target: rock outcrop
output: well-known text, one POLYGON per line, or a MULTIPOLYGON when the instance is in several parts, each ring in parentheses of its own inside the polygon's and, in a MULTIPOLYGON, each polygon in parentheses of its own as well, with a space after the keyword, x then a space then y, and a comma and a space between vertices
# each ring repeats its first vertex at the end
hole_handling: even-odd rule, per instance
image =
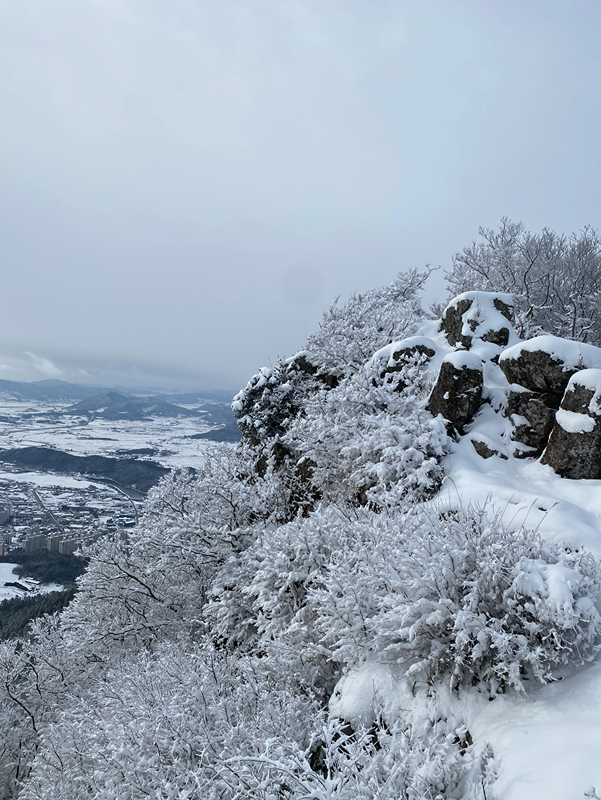
MULTIPOLYGON (((467 432, 476 453, 482 458, 509 458, 511 451, 516 458, 541 458, 541 463, 550 465, 562 477, 577 479, 601 479, 601 348, 588 344, 546 335, 519 342, 512 326, 513 306, 511 296, 482 292, 467 292, 453 299, 445 310, 438 330, 446 340, 441 348, 454 348, 443 359, 426 407, 434 415, 442 414, 452 432, 461 437, 467 432), (486 426, 495 419, 490 414, 503 413, 511 422, 510 445, 507 428, 491 436, 486 426), (479 416, 480 422, 470 426, 483 403, 490 403, 489 416, 479 416)), ((393 369, 392 353, 388 353, 389 369, 393 369)), ((440 337, 432 348, 441 347, 440 337)), ((396 358, 401 362, 403 355, 400 351, 396 358)))
MULTIPOLYGON (((383 379, 387 376, 400 371, 417 355, 423 356, 424 360, 432 359, 436 352, 436 346, 431 339, 421 336, 413 336, 403 340, 389 344, 375 353, 371 360, 380 367, 380 378, 383 379)), ((400 392, 405 386, 403 382, 399 382, 397 388, 400 392)))
MULTIPOLYGON (((434 416, 443 417, 448 433, 458 441, 466 437, 473 448, 461 452, 484 459, 539 458, 563 477, 601 479, 601 347, 547 335, 520 342, 513 328, 513 303, 510 295, 486 292, 467 292, 451 300, 439 321, 426 321, 418 330, 419 335, 392 342, 377 350, 366 365, 368 380, 373 386, 401 393, 415 380, 420 393, 432 386, 425 408, 434 416)), ((274 370, 265 368, 234 399, 232 407, 246 441, 255 447, 271 440, 269 455, 275 465, 294 453, 282 444, 292 418, 302 412, 304 399, 320 391, 337 387, 341 378, 321 372, 309 351, 301 351, 274 370)), ((314 462, 305 458, 297 474, 299 480, 309 481, 314 462)), ((267 467, 267 456, 262 455, 263 472, 267 467)))
POLYGON ((513 317, 513 303, 511 295, 486 292, 467 292, 453 299, 446 308, 443 314, 440 330, 444 333, 449 344, 454 347, 458 345, 470 349, 475 338, 504 347, 509 344, 510 336, 513 331, 511 324, 513 317))
POLYGON ((512 440, 516 443, 515 457, 539 457, 545 448, 555 422, 555 416, 571 378, 588 367, 601 367, 601 349, 587 344, 545 335, 518 344, 506 349, 500 356, 499 365, 511 386, 508 398, 507 413, 513 424, 512 440))
POLYGON ((601 479, 601 369, 587 369, 574 374, 570 380, 558 411, 548 444, 541 459, 541 463, 550 465, 561 477, 576 479, 601 479))
POLYGON ((507 349, 500 356, 499 365, 510 384, 517 384, 533 392, 557 396, 557 401, 554 407, 558 408, 562 397, 570 379, 576 372, 588 368, 601 368, 601 349, 594 346, 549 335, 545 335, 522 342, 507 349))
POLYGON ((464 431, 465 427, 473 418, 482 403, 483 375, 481 359, 476 355, 467 351, 460 350, 449 354, 445 357, 441 365, 437 380, 433 388, 428 401, 427 408, 434 416, 440 414, 453 425, 460 434, 464 431))
POLYGON ((509 393, 507 407, 507 415, 513 423, 512 439, 516 444, 514 455, 518 457, 536 457, 540 456, 546 445, 554 423, 556 410, 559 400, 557 396, 534 392, 513 384, 509 393))

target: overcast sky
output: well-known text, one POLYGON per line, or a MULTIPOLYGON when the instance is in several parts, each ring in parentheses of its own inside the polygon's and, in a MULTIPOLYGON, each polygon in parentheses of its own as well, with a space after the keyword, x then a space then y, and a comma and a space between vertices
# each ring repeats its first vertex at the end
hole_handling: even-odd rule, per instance
MULTIPOLYGON (((397 271, 427 264, 449 266, 452 253, 470 243, 480 225, 496 226, 504 214, 538 231, 544 226, 567 232, 601 223, 601 1, 593 0, 148 0, 0 0, 2 260, 0 303, 0 377, 23 381, 54 377, 89 383, 237 389, 260 366, 299 350, 333 297, 391 282, 397 271)), ((446 293, 440 273, 429 286, 429 300, 446 293)))

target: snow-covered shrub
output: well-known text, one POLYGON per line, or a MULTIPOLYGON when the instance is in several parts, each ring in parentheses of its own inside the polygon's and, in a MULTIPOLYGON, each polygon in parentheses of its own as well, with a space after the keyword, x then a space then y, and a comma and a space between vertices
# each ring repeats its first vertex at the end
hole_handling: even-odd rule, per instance
POLYGON ((99 659, 115 645, 137 647, 162 639, 197 633, 203 628, 203 608, 214 576, 228 560, 247 547, 261 526, 276 524, 285 513, 286 493, 273 475, 263 478, 253 471, 252 458, 244 447, 235 449, 227 444, 207 449, 205 461, 197 472, 179 471, 167 476, 149 495, 141 521, 125 540, 102 539, 92 547, 90 565, 80 581, 80 591, 62 618, 62 626, 80 647, 99 659))
POLYGON ((154 653, 144 651, 127 661, 115 662, 100 681, 58 714, 56 720, 45 726, 30 777, 26 779, 19 796, 24 800, 82 800, 86 798, 121 800, 200 798, 226 800, 303 800, 357 800, 377 797, 383 800, 419 800, 459 797, 481 800, 494 774, 489 750, 477 753, 462 727, 443 718, 427 716, 417 724, 353 731, 339 719, 328 723, 309 692, 300 693, 284 679, 265 672, 261 659, 237 658, 202 644, 186 651, 164 642, 154 653))
POLYGON ((307 338, 307 346, 313 363, 324 373, 339 377, 345 376, 357 370, 380 348, 391 342, 400 340, 412 334, 425 315, 420 303, 420 294, 431 272, 428 268, 422 272, 415 269, 399 274, 392 284, 360 294, 352 294, 349 300, 341 307, 336 300, 324 315, 318 331, 307 338))
POLYGON ((44 706, 44 697, 32 690, 30 654, 20 641, 12 640, 0 643, 0 707, 0 798, 10 798, 16 795, 19 783, 27 776, 38 744, 38 726, 48 719, 49 715, 44 706))
POLYGON ((286 500, 281 487, 274 476, 264 477, 255 470, 255 453, 251 448, 241 444, 235 448, 228 444, 211 446, 205 449, 202 462, 194 472, 177 471, 163 479, 159 485, 149 493, 144 512, 142 526, 159 521, 162 526, 167 522, 180 523, 183 519, 188 529, 199 538, 203 537, 209 543, 231 532, 232 547, 239 550, 244 546, 243 542, 236 543, 235 539, 257 523, 265 524, 277 522, 285 513, 286 500))
POLYGON ((419 728, 398 724, 389 729, 384 726, 378 729, 352 731, 346 723, 333 719, 320 733, 308 751, 276 741, 269 743, 261 757, 240 756, 229 761, 228 766, 237 770, 244 789, 242 796, 264 800, 280 797, 289 800, 374 800, 441 800, 460 797, 464 800, 492 800, 490 789, 496 775, 496 763, 488 746, 477 754, 474 747, 465 741, 466 728, 456 728, 443 718, 425 720, 419 728))
POLYGON ((312 482, 328 501, 346 501, 352 504, 369 502, 379 506, 423 499, 437 489, 443 476, 440 460, 445 453, 448 441, 444 421, 425 410, 429 381, 424 365, 426 357, 418 353, 410 357, 399 372, 385 373, 377 360, 370 360, 356 373, 342 380, 337 387, 326 393, 319 393, 307 401, 304 414, 293 420, 283 441, 310 464, 312 482))
MULTIPOLYGON (((209 800, 270 796, 246 784, 242 759, 262 760, 280 749, 309 750, 313 727, 321 720, 319 709, 309 693, 298 694, 283 680, 263 672, 260 660, 241 659, 203 645, 188 647, 185 653, 177 644, 163 643, 153 652, 144 651, 126 660, 115 659, 101 681, 91 684, 87 692, 60 711, 55 722, 45 727, 31 776, 19 796, 24 800, 82 800, 86 798, 122 800, 203 798, 209 800)), ((269 787, 275 797, 285 775, 278 773, 269 787)))
MULTIPOLYGON (((39 736, 56 718, 60 710, 70 702, 71 691, 88 684, 85 659, 81 661, 71 648, 72 641, 64 641, 60 634, 60 617, 56 614, 38 619, 31 624, 28 637, 0 642, 0 796, 5 800, 18 795, 21 784, 30 772, 33 759, 39 748, 39 736)), ((91 668, 96 671, 97 663, 92 663, 91 668)))
POLYGON ((263 445, 282 436, 287 429, 290 420, 300 412, 304 404, 305 396, 323 386, 314 377, 318 369, 312 364, 311 355, 304 351, 286 360, 279 360, 274 368, 264 367, 250 379, 245 388, 233 398, 232 409, 245 440, 252 446, 263 445))
POLYGON ((584 551, 573 552, 545 542, 534 532, 505 530, 494 520, 488 519, 484 511, 442 515, 421 509, 405 515, 377 515, 370 521, 353 523, 355 541, 333 555, 323 586, 310 589, 310 601, 320 608, 319 624, 324 643, 332 650, 332 658, 346 664, 360 663, 369 657, 404 665, 408 675, 429 680, 450 678, 454 687, 466 682, 486 682, 492 691, 509 686, 523 691, 525 678, 533 677, 544 683, 552 677, 554 668, 566 664, 583 664, 597 653, 601 620, 594 604, 599 590, 600 574, 598 561, 584 551))
POLYGON ((213 584, 213 596, 205 611, 213 637, 223 645, 256 651, 275 662, 274 669, 291 674, 299 685, 310 686, 323 693, 331 690, 337 677, 337 665, 330 661, 331 652, 320 643, 317 622, 321 611, 310 599, 310 589, 324 585, 325 576, 335 552, 349 545, 349 521, 333 508, 327 513, 316 512, 306 519, 301 518, 279 528, 263 530, 250 547, 226 565, 213 584))

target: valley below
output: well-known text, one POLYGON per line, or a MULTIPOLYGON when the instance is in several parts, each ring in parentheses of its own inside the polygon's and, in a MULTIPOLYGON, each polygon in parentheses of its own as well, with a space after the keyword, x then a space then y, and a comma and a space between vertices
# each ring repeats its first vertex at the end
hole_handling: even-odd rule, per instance
MULTIPOLYGON (((37 396, 21 396, 21 385, 3 381, 0 396, 0 555, 6 560, 14 550, 54 552, 67 555, 108 532, 121 535, 135 524, 147 492, 173 469, 196 469, 203 461, 211 441, 235 441, 239 436, 228 403, 193 394, 164 397, 137 397, 118 392, 55 382, 30 383, 37 396)), ((6 596, 19 596, 37 591, 34 585, 24 590, 12 586, 6 596)))

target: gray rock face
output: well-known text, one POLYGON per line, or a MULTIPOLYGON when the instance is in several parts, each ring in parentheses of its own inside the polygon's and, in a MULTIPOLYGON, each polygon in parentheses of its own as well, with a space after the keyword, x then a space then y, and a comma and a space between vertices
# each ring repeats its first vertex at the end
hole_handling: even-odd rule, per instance
POLYGON ((485 442, 479 439, 471 439, 472 444, 475 450, 482 458, 486 459, 490 458, 494 456, 499 456, 502 460, 507 460, 507 456, 497 450, 492 448, 485 442))
POLYGON ((545 334, 513 346, 505 350, 500 357, 499 364, 509 383, 518 384, 532 391, 555 395, 562 397, 570 379, 576 372, 590 368, 601 368, 601 348, 588 344, 565 339, 545 334))
POLYGON ((443 360, 436 383, 433 388, 428 401, 427 408, 434 416, 440 414, 447 420, 461 433, 474 416, 482 402, 483 377, 481 360, 473 354, 462 351, 450 354, 443 360))
POLYGON ((555 413, 560 401, 558 396, 527 391, 518 391, 512 390, 509 394, 507 409, 507 415, 513 422, 512 440, 525 445, 527 449, 517 448, 514 454, 518 457, 537 457, 541 455, 548 441, 555 419, 555 413))
POLYGON ((578 373, 571 378, 557 414, 548 444, 541 459, 541 463, 550 465, 561 477, 575 479, 601 479, 601 369, 587 369, 578 373))
POLYGON ((557 396, 557 407, 571 377, 577 370, 573 368, 566 369, 563 361, 542 350, 529 350, 523 349, 514 357, 508 356, 509 351, 505 351, 498 362, 509 383, 521 385, 533 392, 557 396))
POLYGON ((317 380, 326 385, 327 388, 335 388, 339 382, 339 377, 318 371, 318 369, 311 361, 311 354, 307 351, 301 351, 288 360, 289 367, 308 376, 314 376, 317 380))
POLYGON ((452 347, 460 344, 468 350, 472 342, 472 337, 462 333, 463 325, 463 316, 470 308, 472 304, 472 299, 460 299, 453 305, 447 306, 441 324, 441 331, 445 333, 447 340, 452 347))

